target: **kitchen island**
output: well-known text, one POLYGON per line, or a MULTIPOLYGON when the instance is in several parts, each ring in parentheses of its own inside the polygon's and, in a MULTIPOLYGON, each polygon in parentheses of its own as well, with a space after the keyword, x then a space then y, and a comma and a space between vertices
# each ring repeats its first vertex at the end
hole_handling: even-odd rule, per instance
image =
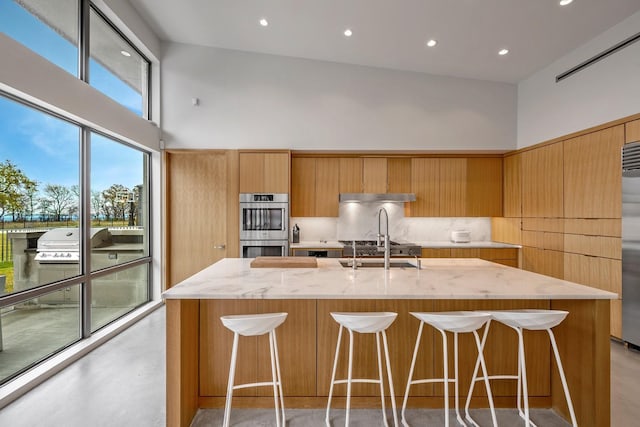
MULTIPOLYGON (((409 315, 411 311, 489 310, 531 308, 561 309, 571 312, 555 332, 580 426, 604 426, 609 424, 610 408, 609 301, 618 295, 557 279, 477 259, 421 259, 421 268, 384 269, 363 267, 356 269, 342 267, 337 259, 318 259, 318 268, 250 268, 251 259, 229 259, 215 263, 163 293, 167 306, 167 426, 188 426, 199 407, 224 407, 232 334, 222 326, 219 317, 230 314, 286 311, 290 315, 278 331, 285 403, 288 408, 322 408, 326 403, 338 326, 329 315, 333 311, 395 311, 399 316, 388 331, 396 398, 401 404, 419 321, 409 315)), ((553 365, 548 337, 542 332, 526 333, 525 340, 531 407, 551 407, 568 419, 568 414, 559 378, 553 365)), ((490 374, 516 372, 517 337, 512 330, 493 322, 485 351, 490 374)), ((266 337, 251 337, 240 341, 237 382, 252 382, 270 376, 266 337)), ((416 367, 416 375, 423 377, 441 376, 442 362, 440 338, 428 327, 416 367)), ((354 376, 371 376, 377 373, 373 337, 359 334, 356 343, 359 358, 354 365, 354 376)), ((442 385, 424 384, 412 387, 409 407, 442 407, 442 385)), ((240 390, 234 397, 234 405, 248 407, 271 407, 273 402, 270 388, 240 390)), ((460 366, 461 390, 467 390, 476 355, 472 338, 460 337, 460 366)), ((379 392, 373 384, 358 384, 353 387, 352 407, 379 407, 379 392)), ((493 381, 492 388, 496 403, 499 407, 515 407, 516 381, 493 381)), ((472 405, 487 406, 481 387, 477 386, 472 405)), ((336 389, 336 405, 344 404, 343 387, 336 389)), ((343 360, 339 369, 338 376, 344 376, 347 363, 343 360)))

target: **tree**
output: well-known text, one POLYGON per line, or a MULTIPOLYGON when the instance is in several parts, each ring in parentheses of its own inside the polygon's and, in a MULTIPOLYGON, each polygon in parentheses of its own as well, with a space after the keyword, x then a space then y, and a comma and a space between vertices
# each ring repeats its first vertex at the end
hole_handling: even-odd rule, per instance
POLYGON ((20 211, 23 206, 24 196, 30 187, 35 190, 37 186, 36 182, 31 180, 14 164, 10 160, 0 163, 0 219, 8 212, 15 212, 20 211))
POLYGON ((93 219, 99 220, 101 213, 103 205, 102 193, 100 191, 92 190, 91 193, 91 208, 93 219))
POLYGON ((61 221, 64 213, 73 213, 77 208, 77 199, 70 188, 62 185, 54 184, 47 184, 44 189, 43 201, 47 203, 49 212, 53 215, 53 221, 61 221))
POLYGON ((125 220, 125 213, 128 206, 127 200, 119 196, 124 193, 129 194, 129 189, 121 184, 113 184, 107 189, 102 191, 103 207, 103 211, 107 219, 118 219, 125 220))

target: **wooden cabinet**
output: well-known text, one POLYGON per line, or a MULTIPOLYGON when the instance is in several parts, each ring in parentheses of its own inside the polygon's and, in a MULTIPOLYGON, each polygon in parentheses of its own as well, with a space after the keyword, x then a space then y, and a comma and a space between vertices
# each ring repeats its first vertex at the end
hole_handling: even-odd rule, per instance
POLYGON ((388 193, 388 183, 387 158, 363 158, 363 185, 365 193, 388 193))
POLYGON ((389 193, 411 193, 411 158, 389 158, 387 161, 387 187, 389 193))
POLYGON ((478 258, 513 267, 518 267, 518 248, 422 248, 421 258, 478 258))
POLYGON ((466 164, 466 209, 465 216, 499 217, 503 215, 503 160, 500 158, 468 158, 466 164))
POLYGON ((289 193, 289 152, 239 152, 239 187, 241 193, 258 193, 262 192, 285 193, 289 193))
POLYGON ((338 217, 338 202, 340 187, 340 158, 312 158, 300 157, 292 159, 292 188, 290 204, 292 217, 338 217))
POLYGON ((563 147, 561 143, 554 143, 522 153, 522 163, 521 167, 522 177, 522 217, 536 217, 563 218, 563 147))
POLYGON ((636 120, 625 123, 625 143, 628 143, 640 141, 640 120, 636 120))
POLYGON ((359 158, 339 158, 339 193, 356 193, 363 192, 363 159, 359 158))
POLYGON ((522 192, 521 188, 522 184, 521 167, 521 154, 516 154, 514 155, 506 156, 503 160, 503 191, 504 195, 503 212, 504 217, 522 217, 522 192))
POLYGON ((411 216, 502 216, 502 158, 413 158, 411 162, 411 185, 417 199, 411 206, 411 216))
POLYGON ((621 149, 624 144, 624 124, 563 141, 564 143, 564 216, 568 218, 621 218, 621 149))

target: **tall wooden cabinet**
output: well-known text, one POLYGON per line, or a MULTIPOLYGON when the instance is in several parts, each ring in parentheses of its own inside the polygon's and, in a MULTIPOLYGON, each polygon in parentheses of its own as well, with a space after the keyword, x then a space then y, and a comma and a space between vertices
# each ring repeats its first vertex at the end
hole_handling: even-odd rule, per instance
POLYGON ((340 184, 340 159, 334 158, 294 157, 292 161, 292 189, 290 203, 291 217, 338 217, 340 184))
POLYGON ((530 217, 563 218, 563 149, 561 143, 555 143, 531 150, 522 153, 521 165, 522 183, 522 217, 530 217))

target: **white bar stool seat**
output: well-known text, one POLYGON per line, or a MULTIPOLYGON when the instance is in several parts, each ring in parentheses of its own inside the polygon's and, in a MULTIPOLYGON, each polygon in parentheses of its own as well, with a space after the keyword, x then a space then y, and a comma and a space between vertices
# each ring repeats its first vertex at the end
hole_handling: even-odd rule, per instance
MULTIPOLYGON (((402 407, 402 425, 408 426, 405 416, 405 412, 411 385, 427 383, 443 383, 444 393, 445 427, 449 427, 449 383, 454 382, 455 409, 457 420, 461 425, 466 426, 460 414, 459 407, 458 340, 458 333, 473 333, 481 366, 486 377, 486 366, 483 355, 484 341, 481 342, 477 331, 491 320, 491 315, 485 312, 467 311, 457 311, 455 312, 411 312, 410 314, 419 319, 420 323, 402 407), (420 379, 414 380, 413 375, 424 324, 428 324, 440 332, 443 340, 443 378, 420 379), (449 378, 448 367, 448 349, 446 332, 451 332, 454 336, 454 378, 449 378)), ((493 425, 497 425, 495 411, 489 381, 484 380, 490 407, 493 425)), ((478 426, 474 421, 469 420, 473 425, 478 426)))
POLYGON ((346 313, 332 312, 331 315, 340 326, 337 342, 333 368, 325 420, 326 425, 330 427, 330 411, 334 385, 346 383, 347 387, 346 413, 345 426, 349 425, 351 390, 351 383, 373 383, 380 384, 381 402, 384 426, 388 426, 385 410, 383 376, 380 342, 380 335, 382 337, 391 401, 395 426, 398 426, 397 414, 387 339, 385 330, 395 321, 398 313, 386 312, 352 312, 346 313), (378 379, 352 379, 353 351, 353 332, 362 333, 374 333, 376 337, 378 368, 378 379), (343 328, 349 332, 348 379, 337 380, 335 379, 340 350, 343 328))
POLYGON ((288 313, 266 313, 264 314, 247 314, 222 316, 220 319, 225 327, 234 332, 234 336, 228 382, 225 406, 223 426, 228 427, 229 425, 233 390, 250 387, 269 386, 273 387, 276 418, 276 425, 279 427, 286 422, 283 398, 282 385, 275 329, 285 321, 288 313), (269 333, 270 354, 272 373, 272 381, 234 385, 235 374, 239 336, 254 336, 263 335, 269 333), (281 421, 279 406, 281 407, 281 421))
MULTIPOLYGON (((518 335, 518 375, 494 375, 487 377, 486 371, 483 377, 477 377, 478 361, 476 361, 471 383, 471 388, 478 379, 517 379, 517 407, 520 417, 523 418, 527 427, 536 425, 530 419, 528 400, 527 377, 523 334, 523 330, 547 330, 560 376, 573 427, 578 427, 565 375, 554 335, 551 329, 561 323, 568 316, 568 311, 539 309, 524 309, 520 310, 489 311, 494 320, 498 321, 515 330, 518 335), (524 413, 521 407, 524 400, 524 413)), ((468 412, 470 397, 468 395, 465 407, 466 418, 471 420, 468 412)), ((489 328, 488 324, 483 339, 484 344, 489 328)))

